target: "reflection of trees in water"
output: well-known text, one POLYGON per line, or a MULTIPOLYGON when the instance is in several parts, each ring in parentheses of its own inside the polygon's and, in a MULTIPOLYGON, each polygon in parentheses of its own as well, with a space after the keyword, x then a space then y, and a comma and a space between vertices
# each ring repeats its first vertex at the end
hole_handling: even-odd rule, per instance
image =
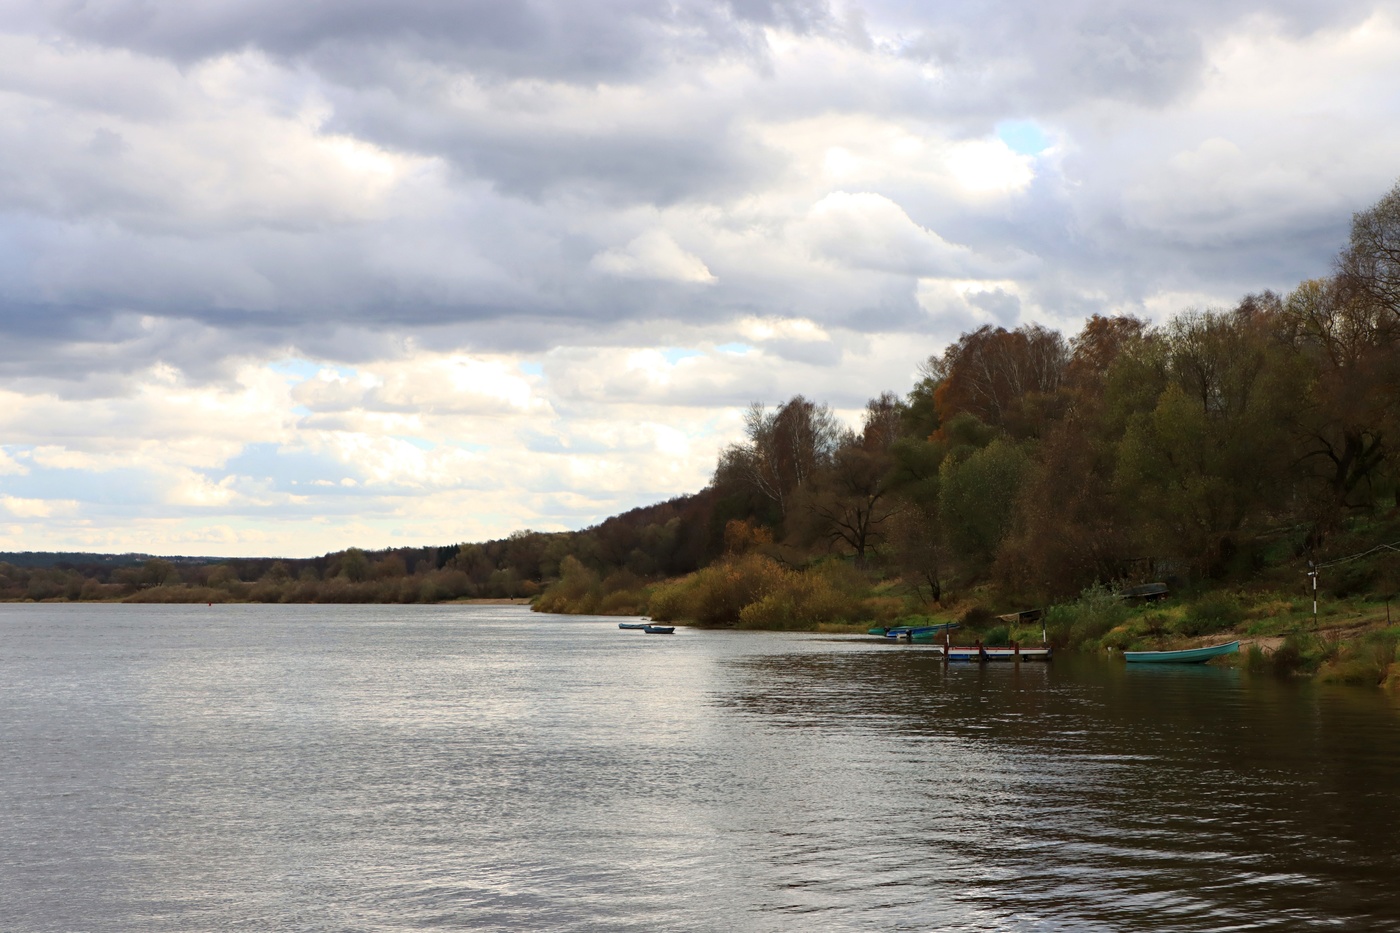
POLYGON ((1314 918, 1363 917, 1400 921, 1400 903, 1388 883, 1400 867, 1392 842, 1400 826, 1392 790, 1400 781, 1400 716, 1388 698, 1361 690, 1303 685, 1208 667, 1137 669, 1096 659, 1062 658, 1049 665, 947 665, 929 651, 870 652, 753 657, 731 663, 713 703, 776 728, 811 730, 845 756, 855 749, 870 762, 871 792, 888 796, 891 806, 912 808, 925 840, 985 880, 968 888, 966 899, 990 908, 1014 890, 1056 897, 1056 915, 1125 930, 1156 925, 1165 897, 1181 908, 1179 929, 1248 928, 1267 920, 1278 929, 1307 929, 1314 918))
POLYGON ((728 690, 713 697, 714 704, 761 716, 780 726, 890 730, 908 733, 958 733, 971 723, 979 733, 991 722, 1008 718, 1012 729, 1021 719, 1040 710, 1049 673, 1044 664, 982 666, 959 664, 946 666, 935 652, 900 648, 868 653, 835 653, 827 655, 781 655, 741 659, 730 666, 733 676, 728 690))

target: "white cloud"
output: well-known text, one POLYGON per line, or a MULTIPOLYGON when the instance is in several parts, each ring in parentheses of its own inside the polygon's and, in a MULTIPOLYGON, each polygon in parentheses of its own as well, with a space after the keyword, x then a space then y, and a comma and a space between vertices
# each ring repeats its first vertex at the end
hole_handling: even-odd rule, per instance
POLYGON ((914 223, 900 206, 882 195, 866 192, 854 193, 839 191, 825 196, 812 207, 804 228, 815 253, 825 258, 859 267, 918 276, 947 275, 961 272, 977 262, 968 249, 947 242, 937 234, 914 223))
POLYGON ((655 279, 689 283, 712 284, 717 280, 700 258, 682 249, 666 231, 654 230, 640 234, 621 249, 613 249, 598 253, 591 262, 591 266, 598 271, 626 278, 655 279))
POLYGON ((48 518, 61 514, 71 514, 77 510, 79 503, 73 500, 53 500, 21 498, 3 495, 0 499, 0 504, 14 517, 23 519, 48 518))

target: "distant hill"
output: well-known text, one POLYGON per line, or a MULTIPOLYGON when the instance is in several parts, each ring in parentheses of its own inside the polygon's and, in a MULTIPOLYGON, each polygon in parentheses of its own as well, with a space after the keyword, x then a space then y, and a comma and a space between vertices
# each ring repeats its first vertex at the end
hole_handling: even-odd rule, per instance
POLYGON ((140 566, 157 555, 170 563, 189 565, 203 565, 223 562, 225 558, 184 556, 170 556, 132 553, 122 554, 107 554, 84 552, 0 552, 0 562, 16 567, 35 568, 123 567, 140 566))

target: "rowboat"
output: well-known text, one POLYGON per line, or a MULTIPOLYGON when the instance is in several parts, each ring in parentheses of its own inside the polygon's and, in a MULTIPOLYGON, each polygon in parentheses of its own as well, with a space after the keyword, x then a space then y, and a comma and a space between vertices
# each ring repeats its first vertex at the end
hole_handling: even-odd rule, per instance
POLYGON ((869 634, 880 635, 890 639, 910 641, 931 641, 936 636, 947 632, 958 627, 960 623, 956 622, 950 622, 933 625, 913 627, 909 626, 900 626, 887 629, 879 628, 873 628, 869 630, 869 634))
POLYGON ((623 622, 618 624, 619 629, 630 629, 641 630, 647 628, 649 623, 645 622, 637 622, 633 623, 629 622, 623 622))
POLYGON ((1036 648, 1014 647, 958 646, 949 646, 943 649, 949 661, 989 662, 994 661, 1049 661, 1053 653, 1049 645, 1036 648))
POLYGON ((642 629, 649 634, 673 634, 676 626, 669 626, 646 624, 642 629))
POLYGON ((1240 648, 1238 640, 1229 643, 1192 649, 1165 651, 1123 651, 1125 661, 1131 663, 1176 663, 1180 664, 1201 663, 1218 656, 1237 653, 1240 648))

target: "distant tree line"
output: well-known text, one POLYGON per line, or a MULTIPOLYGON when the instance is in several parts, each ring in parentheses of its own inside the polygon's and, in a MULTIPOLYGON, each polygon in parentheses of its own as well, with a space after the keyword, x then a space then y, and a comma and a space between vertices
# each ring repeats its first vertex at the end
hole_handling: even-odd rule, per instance
POLYGON ((570 557, 604 571, 623 573, 628 581, 686 574, 721 553, 723 529, 710 527, 714 493, 708 491, 629 511, 580 532, 547 533, 524 530, 502 539, 437 547, 412 547, 367 551, 355 547, 314 558, 168 559, 143 555, 15 554, 12 561, 0 560, 0 600, 120 600, 152 602, 256 601, 271 602, 436 602, 467 598, 528 598, 539 594, 545 582, 559 578, 561 562, 570 557))

